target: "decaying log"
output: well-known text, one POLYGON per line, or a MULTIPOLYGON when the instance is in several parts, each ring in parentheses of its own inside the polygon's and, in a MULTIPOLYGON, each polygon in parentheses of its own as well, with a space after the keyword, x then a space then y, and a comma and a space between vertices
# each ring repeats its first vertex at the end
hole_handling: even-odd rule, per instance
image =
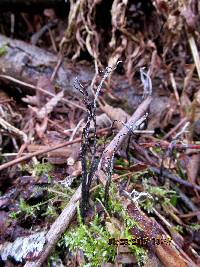
MULTIPOLYGON (((59 59, 56 55, 33 45, 28 44, 22 41, 14 40, 10 38, 0 35, 0 47, 6 46, 6 52, 0 56, 0 83, 6 83, 10 85, 13 85, 18 88, 23 89, 24 93, 35 95, 35 86, 38 86, 38 81, 42 76, 51 77, 58 63, 59 59), (32 88, 26 86, 7 79, 2 75, 6 75, 12 78, 18 79, 23 82, 30 84, 32 88)), ((81 81, 87 82, 88 86, 90 85, 95 73, 94 67, 88 66, 86 62, 78 63, 71 63, 65 59, 64 59, 57 72, 57 74, 54 80, 54 84, 61 89, 65 91, 65 100, 70 95, 80 97, 80 92, 74 88, 74 83, 76 76, 81 81)), ((112 75, 111 85, 113 94, 122 101, 124 102, 134 111, 142 97, 143 91, 129 84, 127 79, 124 75, 120 75, 115 72, 112 75)), ((155 88, 153 91, 153 99, 150 108, 150 113, 153 120, 151 124, 151 118, 149 118, 149 127, 152 129, 160 125, 158 111, 160 115, 167 105, 169 99, 164 91, 160 96, 160 89, 155 88)), ((87 93, 91 93, 90 89, 87 93)))
MULTIPOLYGON (((50 78, 58 62, 58 57, 54 54, 35 46, 22 41, 12 39, 0 34, 0 47, 5 47, 5 53, 0 56, 0 75, 6 75, 18 79, 23 82, 31 84, 36 86, 39 78, 44 75, 50 78)), ((88 66, 87 62, 77 63, 71 63, 65 59, 62 62, 62 63, 57 72, 57 74, 54 80, 54 84, 72 96, 81 94, 76 90, 74 86, 74 82, 76 77, 81 81, 87 82, 88 87, 94 77, 95 71, 94 67, 88 66)), ((131 105, 136 108, 138 104, 138 99, 141 98, 142 92, 140 92, 135 88, 129 85, 126 77, 121 75, 113 74, 113 79, 115 82, 115 91, 124 92, 124 99, 128 91, 133 97, 131 105)), ((24 87, 25 92, 30 94, 34 94, 36 92, 30 88, 24 87)), ((0 82, 7 82, 7 80, 0 76, 0 82)))
MULTIPOLYGON (((58 61, 58 57, 51 53, 32 45, 26 43, 22 41, 14 40, 10 38, 0 35, 0 47, 5 46, 5 53, 0 56, 0 74, 5 74, 20 80, 24 82, 36 85, 38 80, 42 75, 51 76, 56 65, 58 61)), ((58 70, 57 75, 55 80, 55 84, 61 88, 69 93, 73 94, 74 93, 78 94, 77 90, 74 87, 74 81, 76 76, 78 76, 80 80, 89 81, 93 79, 94 73, 89 67, 79 64, 74 65, 68 62, 64 61, 58 70)), ((29 91, 33 94, 35 92, 29 91)))

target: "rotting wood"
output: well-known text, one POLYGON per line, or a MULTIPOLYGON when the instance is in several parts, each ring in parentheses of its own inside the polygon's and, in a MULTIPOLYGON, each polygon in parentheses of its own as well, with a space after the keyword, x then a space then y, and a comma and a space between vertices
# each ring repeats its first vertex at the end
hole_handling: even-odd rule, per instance
MULTIPOLYGON (((74 88, 74 84, 75 78, 78 77, 80 81, 87 81, 88 93, 92 95, 92 90, 90 90, 90 85, 94 77, 95 71, 94 67, 88 66, 85 62, 79 63, 71 63, 67 60, 63 59, 61 64, 58 64, 60 59, 58 56, 45 50, 25 42, 5 37, 6 36, 0 34, 0 47, 5 47, 5 53, 0 58, 0 84, 9 85, 8 91, 11 86, 11 84, 15 91, 17 86, 25 94, 35 95, 37 89, 38 90, 53 97, 55 95, 50 92, 37 87, 38 80, 43 76, 46 76, 49 80, 53 77, 54 78, 52 82, 55 87, 65 91, 65 97, 61 100, 69 106, 75 106, 84 110, 86 110, 78 103, 70 100, 69 96, 76 97, 79 101, 80 92, 74 88), (56 68, 56 76, 53 75, 56 68)), ((135 86, 131 86, 125 76, 113 72, 112 77, 111 86, 113 95, 119 96, 120 101, 125 101, 128 106, 134 111, 142 94, 142 90, 138 90, 135 86)), ((153 92, 154 97, 150 106, 150 111, 152 118, 158 117, 157 111, 154 107, 160 103, 161 107, 167 104, 168 98, 165 97, 168 94, 160 95, 160 91, 155 88, 153 92)), ((149 126, 151 123, 151 119, 150 117, 149 126)), ((155 122, 153 122, 153 127, 155 126, 155 122)))
MULTIPOLYGON (((4 36, 0 34, 0 47, 5 46, 6 51, 4 55, 1 55, 0 60, 0 73, 8 75, 15 78, 19 79, 24 82, 36 85, 41 73, 47 76, 51 76, 56 65, 58 60, 57 56, 40 48, 21 41, 11 39, 4 36)), ((68 62, 64 61, 61 65, 57 72, 55 83, 58 86, 69 93, 74 93, 79 94, 74 87, 74 80, 77 75, 80 80, 91 81, 93 77, 94 73, 91 69, 82 64, 76 64, 76 66, 68 62)))
POLYGON ((149 242, 149 247, 153 249, 157 256, 165 267, 184 267, 191 266, 195 267, 195 264, 188 258, 184 258, 185 254, 180 248, 180 252, 172 245, 173 241, 169 244, 165 243, 166 242, 161 242, 161 238, 163 234, 166 236, 163 232, 161 228, 158 223, 154 220, 145 215, 140 209, 140 208, 133 203, 132 203, 127 206, 127 211, 130 217, 132 217, 139 225, 142 229, 141 233, 139 233, 140 231, 139 230, 131 229, 131 232, 136 238, 141 236, 139 234, 143 235, 148 238, 149 242), (160 244, 152 247, 151 242, 153 238, 158 238, 160 244))
MULTIPOLYGON (((0 73, 14 78, 26 83, 36 86, 37 82, 41 75, 45 75, 50 78, 59 59, 55 54, 46 51, 40 48, 22 41, 10 39, 0 34, 0 47, 4 46, 6 51, 0 58, 0 73)), ((84 61, 84 64, 78 63, 74 64, 64 60, 63 61, 59 68, 58 68, 56 76, 54 80, 54 84, 59 87, 63 90, 68 94, 80 96, 80 93, 75 89, 74 84, 75 78, 78 77, 80 81, 88 81, 88 86, 93 79, 95 71, 91 66, 87 66, 84 61)), ((120 88, 129 88, 133 94, 138 94, 138 92, 128 84, 127 80, 121 79, 119 75, 113 73, 113 76, 117 82, 115 89, 120 88)), ((25 85, 21 84, 21 86, 27 93, 34 94, 34 91, 30 89, 25 85)), ((1 81, 8 82, 6 79, 1 78, 1 81)), ((14 85, 16 83, 13 81, 14 85)))

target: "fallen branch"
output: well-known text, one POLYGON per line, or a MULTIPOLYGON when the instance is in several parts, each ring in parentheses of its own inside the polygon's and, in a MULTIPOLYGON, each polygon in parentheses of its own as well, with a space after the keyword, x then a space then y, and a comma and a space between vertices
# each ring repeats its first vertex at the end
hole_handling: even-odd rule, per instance
POLYGON ((200 79, 200 59, 198 49, 193 35, 188 34, 188 39, 190 47, 192 54, 195 64, 199 79, 200 79))
MULTIPOLYGON (((47 235, 47 243, 45 247, 43 252, 38 260, 34 262, 27 262, 24 267, 39 267, 43 265, 49 254, 62 234, 67 228, 76 211, 77 203, 81 196, 81 185, 75 193, 67 206, 51 227, 47 235)), ((103 158, 99 164, 97 174, 102 184, 106 185, 106 174, 103 170, 104 166, 103 162, 109 160, 115 150, 121 147, 128 131, 127 125, 131 126, 141 118, 147 110, 151 101, 151 97, 149 97, 144 101, 143 101, 126 125, 120 131, 106 148, 103 154, 103 158)), ((185 267, 189 265, 194 266, 193 262, 189 259, 185 259, 184 254, 177 250, 175 247, 164 244, 160 244, 159 246, 154 246, 153 248, 156 254, 163 264, 168 267, 185 267)), ((136 205, 130 204, 127 208, 129 215, 136 221, 140 224, 143 230, 143 234, 152 238, 158 234, 162 235, 163 234, 162 230, 156 222, 146 216, 136 205)), ((137 236, 133 228, 132 234, 137 236)))
MULTIPOLYGON (((187 181, 182 179, 171 173, 166 170, 165 169, 162 173, 163 176, 168 178, 174 182, 184 185, 184 186, 192 188, 198 191, 200 191, 200 186, 193 184, 187 181)), ((155 173, 159 175, 160 174, 160 170, 159 169, 154 167, 150 167, 150 170, 155 173)))
POLYGON ((139 119, 145 114, 152 100, 152 98, 150 95, 148 98, 143 101, 135 112, 129 120, 110 143, 105 150, 104 149, 103 156, 101 162, 100 166, 99 164, 99 169, 102 168, 102 163, 104 164, 107 159, 111 159, 110 158, 113 154, 114 151, 119 149, 120 148, 128 133, 139 119))
MULTIPOLYGON (((42 91, 47 94, 51 94, 41 88, 37 88, 37 83, 42 74, 50 78, 53 74, 58 63, 59 58, 54 54, 35 46, 22 41, 17 40, 5 37, 5 36, 0 34, 0 47, 5 47, 5 53, 0 56, 0 81, 5 84, 9 82, 10 83, 16 84, 22 88, 24 92, 33 95, 36 89, 42 91)), ((95 71, 92 67, 85 64, 76 63, 75 65, 66 60, 62 60, 62 62, 56 70, 56 77, 53 79, 53 83, 58 87, 65 91, 67 95, 80 97, 80 93, 74 88, 74 77, 79 77, 79 81, 88 81, 89 85, 93 79, 95 71)), ((122 88, 129 90, 134 94, 138 94, 137 89, 128 84, 127 80, 116 74, 113 74, 113 78, 116 82, 115 90, 118 90, 122 88)), ((137 99, 132 102, 133 107, 137 105, 137 99)), ((65 103, 70 104, 69 100, 63 98, 65 103)), ((92 95, 92 92, 88 91, 88 93, 92 95)), ((50 95, 54 97, 54 94, 50 95)))
POLYGON ((162 141, 157 142, 141 143, 139 145, 144 147, 147 148, 154 147, 158 147, 162 149, 169 149, 170 146, 179 150, 183 150, 190 149, 198 150, 200 149, 200 145, 199 144, 195 144, 179 143, 181 144, 174 143, 170 143, 166 141, 160 140, 162 141))
MULTIPOLYGON (((75 200, 78 201, 81 197, 81 186, 80 186, 75 193, 72 198, 70 202, 66 207, 61 214, 56 220, 52 226, 47 234, 47 243, 45 247, 43 252, 38 260, 33 262, 27 262, 24 267, 38 267, 42 266, 45 261, 61 235, 62 235, 67 228, 76 211, 77 203, 75 200), (73 206, 70 204, 73 203, 73 206)), ((108 153, 110 153, 114 151, 114 147, 117 143, 117 150, 121 146, 126 134, 128 130, 127 126, 124 126, 121 130, 111 142, 105 149, 104 152, 104 156, 109 156, 108 153), (120 140, 119 138, 120 135, 120 140)), ((149 106, 151 101, 151 97, 149 97, 144 101, 142 102, 130 119, 127 124, 127 125, 131 125, 135 122, 142 117, 147 110, 149 106)), ((105 185, 106 183, 106 178, 102 170, 101 171, 102 163, 103 162, 100 162, 98 171, 96 172, 99 177, 101 182, 105 185)))
MULTIPOLYGON (((47 91, 40 87, 36 86, 33 85, 22 81, 7 75, 1 75, 0 73, 0 79, 7 81, 9 81, 14 82, 14 83, 19 85, 20 86, 32 89, 35 91, 39 91, 45 94, 46 95, 53 96, 51 97, 56 97, 56 95, 48 91, 47 91)), ((62 96, 61 101, 69 105, 75 106, 76 107, 85 111, 86 109, 80 105, 77 104, 63 97, 62 96)))
POLYGON ((60 237, 65 231, 69 225, 70 222, 74 216, 76 212, 77 205, 81 195, 81 187, 80 185, 65 208, 56 220, 52 225, 49 231, 47 232, 46 237, 46 243, 45 248, 38 260, 31 262, 30 261, 25 264, 24 267, 38 267, 43 266, 43 264, 49 255, 51 251, 59 239, 60 237))
POLYGON ((22 131, 12 125, 8 122, 3 119, 4 118, 0 118, 0 125, 9 132, 12 132, 22 137, 22 138, 25 144, 27 142, 28 138, 26 134, 22 131))
POLYGON ((139 225, 143 230, 141 233, 137 233, 141 231, 136 228, 137 229, 131 229, 131 233, 135 236, 141 235, 140 234, 145 236, 148 240, 152 240, 157 238, 160 243, 159 245, 151 246, 150 244, 149 248, 153 249, 157 256, 165 267, 184 267, 191 266, 195 267, 194 263, 189 259, 185 259, 185 255, 183 251, 179 251, 172 245, 173 241, 169 244, 166 243, 168 242, 161 242, 163 234, 166 236, 163 232, 163 231, 159 225, 155 220, 151 219, 144 214, 135 204, 136 203, 132 203, 127 206, 127 211, 130 217, 132 217, 139 225))

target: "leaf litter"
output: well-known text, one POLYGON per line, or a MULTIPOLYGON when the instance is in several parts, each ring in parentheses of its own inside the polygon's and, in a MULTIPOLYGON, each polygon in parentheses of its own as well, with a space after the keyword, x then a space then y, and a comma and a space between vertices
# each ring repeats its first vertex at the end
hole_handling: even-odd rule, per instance
MULTIPOLYGON (((85 191, 89 197, 85 211, 85 226, 80 223, 79 219, 69 219, 69 230, 80 224, 79 232, 88 233, 88 244, 97 237, 103 242, 114 236, 118 238, 131 237, 154 239, 158 236, 172 237, 172 245, 162 244, 153 247, 142 243, 124 250, 117 245, 115 254, 109 256, 103 250, 104 260, 99 256, 99 265, 95 253, 95 246, 75 247, 81 242, 74 234, 74 245, 66 245, 60 233, 54 240, 55 253, 48 257, 48 265, 53 266, 56 256, 63 266, 77 266, 78 261, 90 266, 113 266, 117 264, 134 264, 134 266, 198 266, 200 261, 199 212, 200 171, 199 166, 199 132, 200 110, 199 91, 200 61, 199 57, 200 7, 198 1, 163 1, 136 1, 116 0, 112 1, 70 0, 65 13, 65 20, 53 9, 42 14, 21 13, 16 17, 15 32, 16 38, 31 42, 37 33, 37 45, 51 52, 60 51, 58 57, 73 62, 72 68, 76 69, 77 62, 81 61, 86 65, 90 65, 94 77, 92 81, 79 81, 80 90, 84 95, 84 100, 80 99, 80 94, 73 93, 68 103, 63 101, 65 88, 59 88, 52 81, 56 76, 56 65, 52 77, 44 71, 46 66, 40 66, 41 76, 36 86, 50 93, 45 94, 39 89, 34 95, 21 91, 7 83, 2 83, 0 90, 0 163, 1 173, 0 180, 1 192, 0 203, 2 227, 0 250, 1 260, 10 263, 26 262, 25 267, 40 263, 49 240, 45 230, 52 227, 83 180, 85 174, 85 191), (149 107, 134 125, 128 125, 131 116, 150 94, 153 99, 149 107), (38 151, 38 156, 33 156, 29 161, 23 160, 16 166, 14 162, 11 168, 4 167, 6 163, 38 151), (78 142, 43 154, 44 149, 50 149, 57 145, 65 144, 66 140, 78 142), (32 38, 19 30, 20 25, 32 33, 32 38), (115 70, 107 67, 114 67, 120 59, 122 61, 115 70), (99 218, 95 217, 95 209, 100 209, 99 218), (51 28, 46 27, 56 19, 56 24, 51 28), (105 191, 99 186, 99 179, 105 186, 105 191), (65 254, 62 249, 67 247, 71 251, 65 254), (126 135, 116 136, 121 131, 125 131, 126 135), (85 105, 86 112, 77 107, 85 105), (83 155, 84 144, 88 153, 83 155), (104 151, 106 144, 110 150, 104 151), (123 138, 123 146, 119 145, 123 138), (143 249, 148 253, 145 257, 143 249), (70 101, 76 104, 70 106, 70 101), (83 229, 88 226, 88 232, 83 229), (117 88, 118 83, 123 85, 117 88)), ((4 24, 0 20, 1 33, 9 35, 9 12, 1 14, 4 24)), ((4 44, 0 58, 6 60, 8 46, 4 44)), ((101 243, 96 243, 96 248, 102 250, 101 243)), ((3 71, 0 63, 0 74, 7 75, 3 71)), ((19 79, 13 70, 12 78, 19 79)), ((65 235, 70 232, 65 229, 61 232, 65 235)), ((67 100, 70 94, 65 93, 67 100)))

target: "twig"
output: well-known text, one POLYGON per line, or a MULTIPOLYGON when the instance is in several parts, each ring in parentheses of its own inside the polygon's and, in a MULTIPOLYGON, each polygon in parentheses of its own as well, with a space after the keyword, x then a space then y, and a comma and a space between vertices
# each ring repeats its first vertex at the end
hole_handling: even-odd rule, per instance
POLYGON ((132 132, 135 134, 153 134, 156 132, 153 130, 133 130, 132 132))
POLYGON ((188 38, 189 43, 192 54, 195 64, 199 79, 200 81, 200 59, 198 50, 196 44, 194 37, 190 35, 188 38))
POLYGON ((47 232, 46 237, 46 245, 44 250, 38 260, 31 262, 30 261, 25 264, 24 267, 38 267, 43 266, 43 264, 47 258, 54 246, 57 242, 62 234, 64 233, 68 226, 71 220, 74 216, 76 212, 77 205, 81 195, 81 185, 80 185, 65 208, 59 216, 52 225, 49 231, 47 232))
MULTIPOLYGON (((154 208, 152 209, 155 214, 166 226, 169 230, 169 232, 172 228, 172 226, 158 211, 154 208)), ((172 240, 173 241, 171 241, 174 246, 175 247, 176 247, 178 251, 182 251, 181 252, 186 259, 190 262, 191 260, 188 256, 179 246, 179 245, 172 240)), ((167 235, 166 231, 165 234, 167 235)))
POLYGON ((147 72, 146 74, 144 71, 145 67, 141 68, 140 69, 140 75, 143 85, 144 89, 143 98, 144 98, 148 95, 150 95, 151 97, 152 93, 152 82, 149 74, 150 72, 150 68, 147 72))
MULTIPOLYGON (((33 262, 27 262, 24 267, 39 267, 43 266, 44 263, 52 249, 62 234, 67 228, 68 227, 71 220, 75 214, 76 212, 77 202, 81 197, 81 186, 79 186, 69 203, 54 223, 50 229, 47 235, 47 242, 43 252, 38 260, 33 262)), ((150 97, 140 104, 140 105, 133 115, 128 123, 130 125, 138 120, 147 110, 151 101, 151 97, 150 97)), ((109 144, 105 150, 103 151, 105 151, 104 155, 106 155, 106 152, 111 150, 112 149, 114 144, 116 144, 116 139, 118 144, 116 148, 118 150, 123 141, 125 137, 123 134, 127 133, 128 129, 125 125, 120 132, 116 136, 113 140, 115 139, 115 141, 111 141, 111 145, 109 144), (121 136, 120 141, 118 137, 118 136, 121 136)), ((106 178, 104 174, 102 176, 102 173, 100 169, 95 173, 98 174, 101 182, 105 185, 106 181, 106 178)), ((69 144, 75 143, 76 140, 69 142, 67 142, 69 146, 69 144)), ((101 163, 99 163, 99 167, 101 168, 102 167, 101 163)), ((81 141, 81 137, 77 140, 81 141)))
POLYGON ((58 61, 55 67, 51 76, 50 81, 53 82, 53 80, 54 80, 60 66, 61 66, 63 58, 63 55, 59 55, 58 57, 58 61))
POLYGON ((26 143, 28 139, 27 135, 22 131, 12 125, 6 121, 2 118, 0 118, 0 124, 3 128, 16 134, 22 136, 24 143, 26 143))
MULTIPOLYGON (((126 209, 128 213, 131 218, 136 221, 140 228, 142 228, 142 231, 139 230, 134 227, 129 231, 136 237, 139 236, 144 236, 148 237, 149 241, 155 238, 162 237, 162 236, 164 232, 160 225, 156 221, 151 218, 150 218, 145 214, 136 206, 134 202, 133 202, 127 206, 126 209)), ((164 242, 160 242, 160 244, 158 245, 154 245, 152 248, 152 245, 148 244, 149 248, 154 250, 157 256, 160 260, 161 261, 163 266, 168 266, 172 267, 178 266, 185 267, 190 266, 194 267, 195 266, 192 261, 188 256, 186 260, 183 256, 184 254, 183 250, 177 248, 164 242)))
MULTIPOLYGON (((184 185, 184 186, 192 188, 197 190, 200 191, 200 186, 193 184, 178 177, 172 174, 167 171, 164 170, 162 173, 163 175, 164 176, 177 183, 184 185)), ((160 170, 159 169, 154 167, 150 167, 150 170, 159 175, 160 174, 160 170)))
MULTIPOLYGON (((194 212, 199 211, 199 210, 196 206, 183 192, 177 187, 175 187, 175 190, 180 197, 181 199, 184 203, 190 210, 194 212)), ((200 220, 200 217, 197 218, 200 220)))
MULTIPOLYGON (((103 156, 101 162, 102 164, 104 160, 108 159, 112 156, 114 151, 119 149, 121 146, 127 135, 127 134, 131 128, 146 112, 152 100, 152 98, 150 95, 148 98, 143 101, 132 116, 126 124, 115 137, 110 143, 105 150, 104 149, 103 156)), ((100 168, 103 166, 99 165, 99 169, 100 168)))
MULTIPOLYGON (((139 145, 144 147, 146 148, 155 147, 159 147, 163 149, 168 149, 171 143, 170 143, 166 141, 162 141, 162 140, 159 142, 155 142, 143 143, 139 143, 139 145)), ((198 144, 188 144, 184 143, 178 144, 174 143, 176 144, 173 144, 173 147, 180 150, 193 149, 198 150, 200 149, 200 145, 198 144)))
POLYGON ((70 141, 72 141, 74 139, 74 135, 75 136, 77 131, 80 127, 84 120, 82 118, 78 123, 76 127, 74 128, 69 140, 70 141))
MULTIPOLYGON (((72 141, 68 141, 61 144, 56 145, 46 149, 34 152, 30 154, 13 160, 8 162, 1 165, 0 166, 0 171, 2 171, 2 170, 17 164, 23 161, 25 161, 31 159, 33 157, 41 155, 46 153, 63 147, 66 146, 76 143, 81 142, 81 138, 77 138, 72 141)), ((99 134, 105 132, 106 130, 110 130, 110 128, 105 128, 98 131, 96 132, 99 134)))
MULTIPOLYGON (((2 75, 1 73, 0 78, 0 79, 4 79, 9 80, 20 85, 27 87, 31 89, 37 90, 42 92, 47 95, 54 97, 55 97, 55 94, 54 94, 39 87, 25 82, 23 82, 17 79, 7 75, 2 75)), ((69 105, 75 106, 75 107, 83 110, 86 111, 86 109, 80 105, 73 102, 65 98, 60 99, 65 103, 67 103, 69 105)))
POLYGON ((179 127, 181 127, 183 123, 185 123, 187 120, 187 118, 183 118, 179 123, 166 134, 163 138, 164 140, 168 139, 171 135, 179 129, 179 127))
POLYGON ((124 126, 112 141, 107 148, 107 149, 104 150, 102 158, 98 167, 98 169, 100 169, 104 171, 104 172, 108 174, 106 180, 105 187, 105 191, 104 204, 107 208, 108 203, 109 193, 109 189, 111 182, 111 178, 112 174, 113 166, 114 155, 119 148, 129 132, 131 132, 138 128, 141 124, 146 118, 146 116, 147 116, 145 112, 148 108, 151 102, 152 98, 148 97, 138 108, 137 110, 129 120, 126 124, 123 123, 124 126))
POLYGON ((171 71, 170 75, 171 83, 173 88, 176 101, 179 107, 181 105, 180 100, 179 94, 178 93, 176 83, 174 76, 174 75, 171 71))
POLYGON ((58 23, 58 19, 54 19, 54 20, 49 21, 47 24, 40 28, 40 30, 35 33, 31 36, 31 44, 36 45, 41 37, 43 37, 41 36, 45 34, 44 33, 48 31, 50 28, 55 27, 58 23))
POLYGON ((187 127, 189 126, 190 122, 186 122, 185 124, 181 129, 175 136, 173 139, 175 139, 175 140, 179 138, 182 134, 186 132, 187 127))

